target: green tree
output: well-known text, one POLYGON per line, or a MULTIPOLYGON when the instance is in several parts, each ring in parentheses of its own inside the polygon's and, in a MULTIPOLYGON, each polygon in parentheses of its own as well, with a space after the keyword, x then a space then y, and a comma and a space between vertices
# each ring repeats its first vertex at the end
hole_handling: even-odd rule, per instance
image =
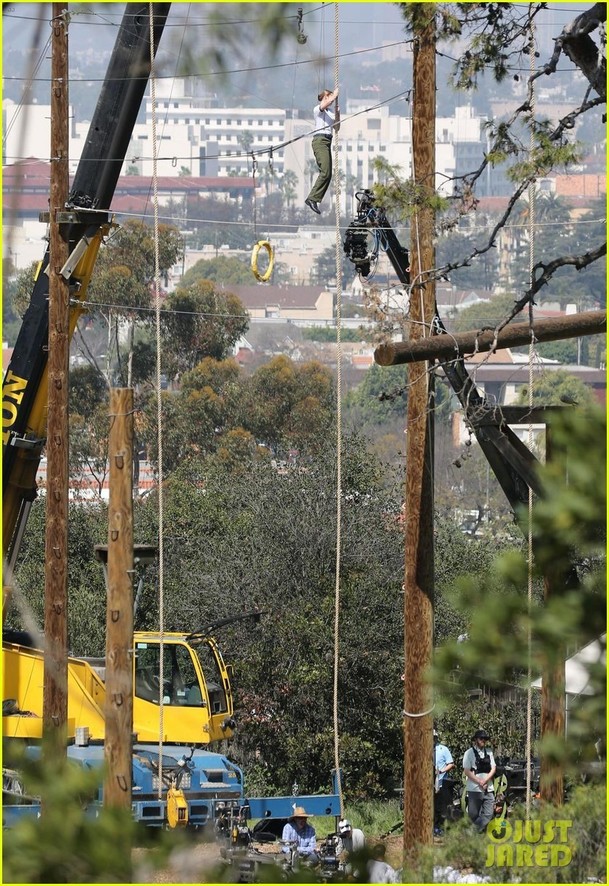
MULTIPOLYGON (((142 221, 132 219, 126 221, 112 236, 99 254, 95 270, 88 288, 88 298, 99 307, 100 315, 107 317, 109 336, 117 342, 116 350, 117 366, 115 381, 119 384, 132 384, 132 364, 136 323, 150 323, 152 319, 153 293, 152 283, 155 275, 155 242, 153 229, 142 221), (122 359, 118 343, 118 325, 121 319, 129 321, 129 333, 126 360, 122 359)), ((177 228, 166 225, 159 225, 159 269, 162 273, 172 266, 180 257, 182 248, 182 238, 177 228)), ((110 368, 110 348, 107 355, 108 373, 110 368)))
MULTIPOLYGON (((540 378, 533 380, 533 404, 538 405, 559 405, 563 403, 577 404, 585 407, 594 404, 594 395, 586 384, 567 370, 545 371, 540 378)), ((518 393, 519 402, 526 405, 529 400, 528 386, 523 386, 518 393)))
POLYGON ((168 296, 162 322, 168 371, 173 375, 192 369, 205 357, 212 357, 218 360, 224 359, 230 349, 248 329, 248 315, 240 300, 233 294, 218 288, 209 280, 199 279, 189 286, 180 287, 168 296))
POLYGON ((245 284, 251 284, 253 279, 249 263, 237 258, 226 256, 218 256, 212 259, 201 259, 186 272, 181 280, 180 287, 187 287, 201 278, 226 285, 245 284))
POLYGON ((298 182, 298 178, 295 172, 291 170, 286 170, 283 175, 280 183, 281 191, 287 207, 289 209, 296 195, 296 189, 298 182))
MULTIPOLYGON (((449 672, 455 689, 462 694, 464 687, 483 683, 497 687, 520 684, 525 690, 528 656, 538 674, 543 662, 560 666, 568 649, 575 651, 604 632, 606 621, 606 568, 605 545, 606 492, 606 422, 604 412, 597 408, 565 410, 552 424, 553 458, 539 470, 543 493, 534 504, 531 524, 534 542, 533 576, 539 588, 541 577, 550 577, 554 588, 551 599, 542 604, 539 590, 530 608, 525 591, 528 579, 527 550, 506 554, 497 559, 486 578, 463 577, 454 590, 453 603, 468 620, 468 643, 446 642, 437 652, 435 676, 447 692, 449 672)), ((565 739, 550 735, 540 744, 540 752, 557 762, 573 764, 591 751, 590 744, 606 733, 605 665, 589 665, 589 692, 570 708, 569 731, 565 739)), ((521 514, 525 526, 528 518, 521 514)))
POLYGON ((242 401, 242 426, 252 432, 258 442, 266 444, 275 452, 283 452, 291 448, 306 448, 307 452, 317 450, 333 421, 333 386, 332 377, 328 370, 315 361, 299 366, 283 355, 273 358, 266 364, 257 369, 245 383, 242 401))
MULTIPOLYGON (((326 286, 336 281, 336 251, 335 247, 328 247, 319 254, 314 260, 311 272, 311 282, 322 286, 326 286)), ((353 266, 348 262, 343 260, 342 267, 342 289, 345 290, 353 276, 353 266)))

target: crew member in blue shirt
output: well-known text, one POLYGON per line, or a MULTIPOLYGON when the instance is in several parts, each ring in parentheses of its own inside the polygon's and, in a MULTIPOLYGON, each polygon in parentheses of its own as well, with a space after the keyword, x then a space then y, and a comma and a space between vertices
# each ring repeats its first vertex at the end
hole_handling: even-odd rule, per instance
POLYGON ((434 728, 433 736, 434 744, 435 784, 434 807, 434 836, 442 836, 442 828, 446 814, 446 810, 450 797, 450 786, 445 780, 448 772, 453 769, 455 765, 450 751, 447 746, 441 743, 438 733, 434 728))
POLYGON ((283 829, 282 836, 285 845, 282 846, 282 852, 289 854, 291 850, 290 843, 296 843, 298 854, 310 863, 316 863, 319 859, 317 852, 316 841, 316 833, 314 828, 307 823, 308 814, 303 807, 296 806, 291 817, 288 820, 283 829))

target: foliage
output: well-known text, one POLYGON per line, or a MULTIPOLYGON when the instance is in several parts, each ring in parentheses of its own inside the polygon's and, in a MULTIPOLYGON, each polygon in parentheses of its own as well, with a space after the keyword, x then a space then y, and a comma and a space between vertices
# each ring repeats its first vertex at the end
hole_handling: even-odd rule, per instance
MULTIPOLYGON (((96 264, 95 272, 88 287, 88 299, 93 302, 113 307, 121 314, 129 315, 130 310, 150 307, 152 300, 151 283, 155 275, 155 244, 153 229, 141 220, 129 219, 114 232, 100 251, 96 264)), ((159 225, 159 269, 161 273, 171 267, 181 257, 182 238, 177 228, 167 225, 159 225)))
POLYGON ((93 799, 97 793, 100 773, 71 765, 60 760, 54 765, 26 764, 25 775, 29 790, 36 796, 41 796, 46 805, 42 817, 25 816, 10 830, 10 838, 3 842, 3 883, 93 883, 128 882, 131 874, 130 842, 135 828, 130 810, 103 809, 97 818, 90 818, 81 804, 84 797, 93 799))
POLYGON ((91 414, 94 410, 105 402, 107 398, 107 384, 105 379, 95 368, 89 366, 75 367, 70 370, 70 389, 69 393, 70 403, 70 411, 85 417, 91 414))
MULTIPOLYGON (((69 503, 68 571, 68 648, 76 655, 99 655, 103 652, 106 620, 105 610, 106 592, 102 567, 94 558, 94 545, 107 543, 108 534, 107 511, 105 503, 98 501, 94 503, 69 503)), ((44 624, 45 547, 46 498, 42 496, 33 503, 16 571, 16 588, 7 616, 7 626, 28 628, 32 621, 40 627, 44 624)))
POLYGON ((30 302, 40 262, 33 262, 29 266, 18 274, 11 288, 11 306, 14 312, 22 318, 30 302))
POLYGON ((2 281, 2 330, 3 340, 7 342, 9 346, 13 346, 16 340, 21 326, 21 322, 15 305, 15 301, 17 285, 15 272, 11 268, 12 263, 10 259, 4 261, 2 270, 3 274, 2 281))
POLYGON ((249 263, 237 258, 226 256, 218 256, 211 259, 201 259, 185 273, 180 283, 181 287, 186 287, 200 279, 206 279, 226 285, 247 284, 252 284, 252 273, 249 263))
POLYGON ((360 427, 364 427, 368 424, 378 426, 395 417, 405 422, 407 398, 407 372, 403 366, 389 367, 381 367, 374 363, 366 372, 363 381, 346 395, 346 406, 348 410, 356 408, 361 412, 360 427))
POLYGON ((166 300, 166 311, 163 315, 163 326, 166 348, 168 370, 172 376, 193 368, 205 357, 212 357, 217 360, 223 359, 231 348, 248 329, 248 315, 237 295, 216 287, 211 281, 200 279, 188 286, 178 287, 166 300))
MULTIPOLYGON (((451 672, 455 689, 475 685, 483 675, 486 685, 514 684, 526 671, 530 653, 534 675, 545 666, 560 666, 569 649, 572 653, 604 631, 606 598, 604 550, 605 538, 605 417, 598 407, 588 410, 566 410, 552 424, 552 460, 540 470, 543 493, 533 508, 532 525, 534 552, 533 576, 549 580, 553 591, 544 604, 528 605, 526 594, 528 575, 525 555, 511 552, 497 559, 490 578, 463 578, 458 586, 455 602, 465 614, 470 612, 467 643, 446 642, 436 655, 435 680, 444 680, 451 672)), ((549 738, 541 743, 542 752, 564 764, 590 752, 589 744, 605 733, 604 668, 589 667, 590 691, 570 713, 569 733, 564 742, 549 738)))
MULTIPOLYGON (((515 877, 530 883, 567 883, 604 882, 606 878, 606 788, 599 785, 587 785, 576 788, 568 798, 566 804, 558 808, 547 804, 531 808, 531 821, 554 822, 568 821, 572 823, 567 831, 567 842, 572 854, 570 863, 564 867, 534 864, 505 866, 495 865, 487 866, 488 854, 491 840, 474 832, 467 818, 448 824, 442 846, 434 846, 434 861, 439 869, 449 865, 452 869, 469 870, 476 874, 489 877, 492 882, 513 882, 515 877)), ((525 818, 524 810, 516 809, 507 821, 525 818)))
POLYGON ((472 305, 460 311, 455 318, 451 321, 450 328, 453 333, 486 327, 494 328, 507 317, 513 308, 515 299, 510 293, 494 296, 491 300, 472 305))
POLYGON ((333 381, 330 372, 315 360, 299 366, 283 355, 273 358, 261 367, 248 379, 244 380, 241 402, 242 426, 251 432, 259 443, 269 446, 275 452, 298 448, 314 453, 322 444, 333 422, 333 381))
MULTIPOLYGON (((287 357, 281 355, 260 367, 248 377, 233 360, 218 361, 207 357, 183 376, 181 391, 162 395, 164 438, 164 473, 171 473, 183 460, 214 454, 229 461, 235 469, 241 455, 247 465, 251 454, 262 455, 257 447, 265 447, 282 459, 295 449, 301 457, 310 456, 321 447, 334 420, 334 393, 331 373, 318 362, 295 364, 287 357)), ((139 439, 145 444, 152 462, 157 463, 157 396, 151 395, 145 404, 138 423, 139 439)))
MULTIPOLYGON (((311 271, 311 282, 318 285, 325 286, 331 283, 335 285, 336 279, 336 251, 335 247, 328 247, 319 254, 315 259, 311 271)), ((341 269, 342 271, 342 286, 343 292, 347 287, 350 279, 352 279, 353 271, 351 264, 343 260, 341 269)))
MULTIPOLYGON (((302 327, 302 333, 303 339, 312 341, 333 342, 336 340, 336 330, 330 327, 302 327)), ((341 337, 344 342, 363 342, 371 340, 371 334, 369 330, 362 327, 358 329, 346 328, 341 330, 341 337)))
MULTIPOLYGON (((533 381, 533 405, 558 405, 562 403, 575 404, 585 407, 591 406, 595 401, 592 391, 585 383, 567 370, 557 370, 553 371, 546 371, 533 381)), ((526 405, 529 401, 529 390, 528 385, 523 385, 519 392, 519 402, 526 405)))

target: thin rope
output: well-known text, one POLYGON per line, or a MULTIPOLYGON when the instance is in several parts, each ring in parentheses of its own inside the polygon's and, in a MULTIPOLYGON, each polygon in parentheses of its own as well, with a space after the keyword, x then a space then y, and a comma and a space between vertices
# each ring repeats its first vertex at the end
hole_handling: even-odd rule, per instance
MULTIPOLYGON (((342 491, 342 412, 341 403, 342 381, 341 305, 342 295, 342 245, 340 225, 340 186, 338 133, 335 128, 333 135, 335 210, 336 240, 336 328, 337 362, 336 402, 337 414, 336 438, 337 448, 336 517, 336 545, 334 639, 333 719, 334 741, 334 763, 337 776, 336 780, 340 806, 340 817, 344 819, 344 800, 340 773, 338 703, 339 639, 340 615, 341 549, 342 491)), ((335 42, 334 71, 334 90, 339 89, 339 62, 338 58, 339 40, 339 3, 335 2, 334 8, 335 42)))
MULTIPOLYGON (((528 494, 528 546, 527 607, 528 613, 527 626, 527 693, 526 716, 526 802, 525 807, 526 819, 530 819, 531 794, 532 700, 532 631, 531 622, 533 602, 533 531, 532 526, 533 504, 533 491, 529 485, 528 494)), ((535 181, 531 181, 528 188, 529 208, 529 286, 532 287, 534 280, 534 270, 535 248, 534 240, 535 214, 535 181)), ((530 335, 528 369, 528 408, 531 416, 533 405, 533 378, 534 344, 535 340, 533 302, 529 302, 529 323, 530 335)), ((531 74, 535 73, 535 28, 531 20, 529 52, 531 74)), ((529 101, 532 119, 534 114, 535 98, 534 81, 530 80, 529 101)), ((533 450, 533 425, 530 417, 528 428, 528 449, 533 450)), ((530 153, 532 157, 535 147, 534 130, 531 125, 530 138, 530 153)))
POLYGON ((162 800, 162 791, 163 781, 162 776, 164 713, 164 579, 163 522, 163 445, 162 422, 161 369, 161 300, 158 201, 156 102, 154 60, 154 3, 149 1, 150 33, 150 52, 151 68, 150 75, 152 111, 151 113, 153 162, 152 182, 153 188, 154 238, 154 254, 155 262, 154 277, 156 333, 156 380, 158 467, 159 475, 158 492, 159 525, 158 532, 159 564, 159 689, 158 798, 162 800))

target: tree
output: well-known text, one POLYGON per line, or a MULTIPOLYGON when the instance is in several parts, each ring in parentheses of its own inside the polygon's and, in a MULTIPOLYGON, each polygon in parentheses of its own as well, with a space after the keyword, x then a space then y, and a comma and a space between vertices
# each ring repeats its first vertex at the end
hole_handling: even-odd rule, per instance
POLYGON ((164 336, 166 345, 165 351, 168 371, 172 376, 191 369, 205 357, 212 357, 218 360, 224 359, 230 349, 248 329, 248 315, 240 300, 233 294, 215 287, 211 281, 201 279, 188 286, 180 287, 168 296, 163 321, 164 336))
MULTIPOLYGON (((590 409, 567 409, 552 423, 553 459, 540 469, 542 492, 533 507, 531 528, 534 541, 533 577, 539 589, 541 577, 571 574, 571 582, 558 584, 551 600, 541 605, 539 591, 531 607, 524 592, 528 582, 527 549, 499 556, 485 578, 462 578, 454 589, 453 604, 467 620, 468 642, 447 641, 436 653, 435 680, 451 698, 450 685, 462 698, 464 687, 484 683, 488 686, 520 685, 525 690, 528 661, 538 673, 542 663, 563 655, 565 647, 574 651, 604 633, 606 622, 606 481, 606 418, 597 406, 590 409)), ((589 682, 586 692, 569 710, 569 731, 565 739, 550 735, 541 743, 540 752, 564 764, 575 766, 593 752, 592 743, 605 735, 606 721, 605 664, 588 666, 589 682)))
MULTIPOLYGON (((336 251, 335 247, 328 247, 319 254, 314 260, 311 272, 311 282, 324 286, 336 281, 336 251)), ((342 289, 345 291, 352 276, 352 267, 349 262, 343 261, 342 266, 342 289)))
MULTIPOLYGON (((476 188, 485 170, 510 164, 505 173, 514 186, 504 213, 494 226, 484 243, 475 245, 459 259, 449 261, 431 272, 435 278, 450 277, 451 273, 481 260, 497 244, 499 234, 505 231, 508 220, 513 219, 519 201, 533 183, 557 169, 567 168, 580 160, 580 147, 573 138, 574 125, 583 115, 595 113, 606 101, 606 62, 601 47, 606 11, 605 4, 596 4, 572 20, 555 40, 553 56, 528 77, 527 86, 532 89, 539 77, 553 75, 560 59, 565 56, 577 67, 589 86, 590 92, 555 124, 535 116, 531 98, 523 102, 507 121, 496 121, 488 125, 489 148, 478 168, 452 179, 453 193, 448 201, 436 194, 429 198, 444 232, 455 226, 477 207, 476 188), (522 139, 523 128, 531 137, 522 139)), ((544 4, 531 4, 526 8, 511 4, 436 4, 437 39, 467 42, 467 47, 455 61, 452 82, 458 88, 474 90, 482 73, 490 70, 498 83, 508 76, 512 60, 529 54, 531 29, 544 4)), ((605 259, 606 243, 589 238, 587 230, 577 227, 577 244, 570 242, 568 253, 558 238, 536 263, 532 282, 525 276, 517 281, 524 291, 501 322, 506 324, 534 299, 537 293, 550 285, 560 268, 575 268, 579 277, 583 270, 605 259)), ((378 202, 407 219, 420 205, 422 197, 396 168, 382 161, 380 183, 373 188, 378 202)), ((404 3, 403 8, 408 29, 412 29, 414 7, 404 3)), ((447 194, 450 183, 444 183, 447 194)))
MULTIPOLYGON (((141 221, 133 219, 127 221, 116 231, 99 253, 94 274, 88 287, 88 298, 99 307, 100 313, 108 318, 108 343, 107 364, 109 373, 112 329, 114 323, 114 337, 117 342, 116 353, 118 368, 115 378, 117 384, 130 384, 136 323, 150 323, 156 260, 153 229, 141 221), (118 325, 121 319, 129 321, 129 331, 126 363, 122 361, 118 344, 118 325)), ((182 238, 177 228, 167 225, 159 225, 159 271, 164 272, 178 260, 183 247, 182 238)))
POLYGON ((291 170, 286 170, 283 175, 280 184, 282 194, 288 208, 289 210, 291 204, 295 197, 296 193, 296 187, 298 183, 298 178, 295 172, 291 170))
POLYGON ((245 383, 242 400, 242 425, 252 433, 258 442, 269 446, 274 452, 283 454, 291 448, 302 447, 308 452, 317 450, 333 419, 333 384, 332 377, 328 370, 316 362, 306 363, 301 366, 296 365, 287 357, 282 355, 271 359, 268 363, 257 369, 245 383))
POLYGON ((187 287, 201 278, 226 285, 250 284, 254 281, 249 263, 235 257, 223 256, 218 256, 212 259, 201 259, 185 273, 180 283, 180 287, 187 287))
MULTIPOLYGON (((578 378, 567 370, 547 371, 533 381, 533 403, 537 405, 559 405, 563 403, 571 404, 575 403, 582 407, 591 406, 594 402, 594 396, 588 386, 578 378)), ((528 386, 523 386, 518 393, 520 403, 525 404, 529 403, 529 395, 528 386)))

